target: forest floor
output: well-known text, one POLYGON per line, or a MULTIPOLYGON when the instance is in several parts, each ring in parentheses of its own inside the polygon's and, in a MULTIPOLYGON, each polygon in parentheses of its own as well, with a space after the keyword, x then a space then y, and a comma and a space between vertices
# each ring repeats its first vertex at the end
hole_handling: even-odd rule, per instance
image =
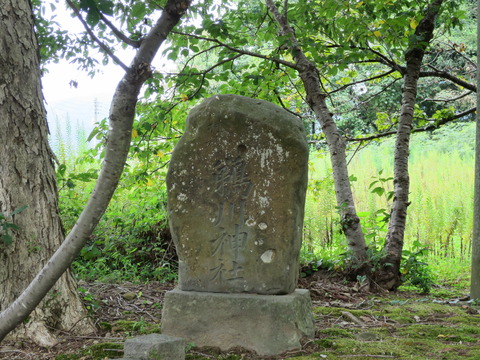
MULTIPOLYGON (((329 360, 344 359, 361 360, 394 359, 435 360, 480 359, 480 307, 468 301, 467 290, 463 292, 438 287, 429 295, 420 295, 412 292, 400 291, 393 293, 373 293, 360 288, 358 284, 345 282, 337 275, 321 271, 300 280, 300 287, 309 289, 312 299, 316 331, 315 339, 304 340, 302 349, 274 357, 262 357, 240 349, 229 352, 221 352, 215 349, 188 347, 186 360, 206 360, 211 359, 224 360, 291 359, 302 360, 325 359, 329 360)), ((0 359, 17 360, 31 359, 36 360, 103 360, 123 357, 123 342, 131 336, 160 332, 161 309, 165 292, 173 288, 173 284, 150 283, 146 285, 85 283, 81 282, 80 291, 98 329, 92 336, 80 337, 65 333, 59 333, 59 342, 56 346, 46 349, 27 342, 3 342, 0 346, 0 359)))

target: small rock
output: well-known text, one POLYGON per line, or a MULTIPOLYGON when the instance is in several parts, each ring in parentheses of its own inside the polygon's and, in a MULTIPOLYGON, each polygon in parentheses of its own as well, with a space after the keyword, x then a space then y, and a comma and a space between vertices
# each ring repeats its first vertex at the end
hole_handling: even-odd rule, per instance
POLYGON ((138 296, 134 293, 132 292, 128 292, 124 294, 123 293, 122 298, 128 301, 130 301, 136 298, 138 296))

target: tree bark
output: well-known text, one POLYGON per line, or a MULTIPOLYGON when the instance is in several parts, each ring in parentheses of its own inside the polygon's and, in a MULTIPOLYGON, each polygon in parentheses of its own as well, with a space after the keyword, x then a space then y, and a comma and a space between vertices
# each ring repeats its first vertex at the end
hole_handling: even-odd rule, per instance
POLYGON ((366 245, 359 218, 356 213, 355 205, 349 179, 346 157, 346 140, 341 136, 325 101, 326 95, 322 92, 320 80, 316 66, 308 60, 298 42, 293 29, 289 24, 285 15, 281 14, 272 0, 266 0, 266 4, 280 27, 281 36, 289 36, 288 42, 307 95, 307 102, 315 114, 318 121, 326 138, 330 153, 338 208, 340 213, 342 229, 346 237, 349 250, 353 253, 354 262, 353 266, 359 275, 368 271, 366 264, 367 258, 366 245))
MULTIPOLYGON (((476 117, 476 133, 475 156, 475 173, 474 206, 474 221, 472 241, 472 255, 471 278, 470 295, 471 299, 480 299, 480 111, 477 110, 476 117)), ((476 85, 477 89, 480 88, 480 36, 477 35, 477 62, 476 85)), ((480 34, 480 0, 477 3, 477 34, 480 34)), ((476 97, 477 109, 480 109, 480 90, 476 97)))
MULTIPOLYGON (((109 115, 110 125, 104 160, 100 174, 94 190, 86 206, 72 230, 64 241, 28 286, 15 300, 8 308, 2 308, 0 315, 0 341, 19 324, 26 319, 69 266, 81 249, 104 213, 115 190, 126 161, 130 145, 132 126, 139 92, 143 84, 151 75, 150 65, 160 46, 173 28, 190 5, 190 0, 168 0, 166 5, 159 19, 144 40, 127 72, 118 85, 113 98, 109 115)), ((43 242, 50 237, 50 230, 47 226, 36 239, 43 242)), ((0 0, 9 3, 1 9, 8 11, 13 6, 14 1, 0 0)), ((32 18, 31 9, 24 9, 24 17, 32 18)), ((16 31, 17 24, 11 24, 5 31, 16 31)), ((31 135, 25 133, 27 145, 31 145, 31 135)), ((22 182, 29 183, 29 178, 21 178, 22 182)), ((33 28, 30 28, 29 36, 33 36, 33 28)), ((6 48, 0 55, 7 53, 6 48)), ((39 88, 37 96, 41 96, 39 88)), ((46 261, 47 256, 41 260, 46 261)), ((54 250, 53 245, 50 250, 54 250)))
MULTIPOLYGON (((63 241, 64 234, 59 214, 55 171, 48 142, 46 116, 41 89, 38 46, 33 29, 33 20, 32 11, 28 0, 0 0, 0 45, 0 122, 2 130, 0 136, 0 212, 7 214, 22 206, 29 206, 26 210, 14 216, 13 222, 21 228, 13 233, 13 244, 7 245, 0 241, 0 310, 6 309, 18 296, 40 269, 43 263, 63 241)), ((78 334, 84 334, 95 330, 76 291, 76 284, 70 273, 66 272, 51 291, 49 295, 13 335, 17 337, 27 337, 42 345, 54 345, 56 340, 49 329, 71 330, 78 334)))
POLYGON ((382 261, 383 267, 375 281, 383 288, 393 290, 401 284, 400 268, 407 214, 407 209, 409 205, 409 172, 408 167, 410 135, 412 128, 418 81, 425 52, 432 38, 435 25, 435 20, 442 4, 443 0, 435 0, 429 5, 425 15, 415 30, 415 40, 410 43, 405 55, 406 63, 401 111, 398 125, 394 159, 394 199, 385 246, 386 257, 382 261))

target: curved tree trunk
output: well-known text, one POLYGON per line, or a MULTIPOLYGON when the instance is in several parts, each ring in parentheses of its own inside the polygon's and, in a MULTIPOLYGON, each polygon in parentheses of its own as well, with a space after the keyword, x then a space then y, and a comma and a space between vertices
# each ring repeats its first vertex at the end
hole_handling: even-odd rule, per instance
MULTIPOLYGON (((104 213, 120 179, 129 151, 132 126, 139 92, 143 84, 151 75, 150 65, 160 46, 188 8, 191 0, 168 0, 159 19, 144 40, 128 70, 116 88, 110 111, 110 125, 105 155, 100 174, 94 190, 84 210, 70 233, 51 258, 46 254, 38 261, 45 265, 22 293, 19 285, 16 295, 20 294, 11 305, 0 312, 0 343, 6 335, 27 318, 70 265, 83 246, 104 213)), ((34 238, 27 240, 27 246, 32 239, 41 243, 46 243, 51 235, 51 229, 47 227, 34 238)), ((14 127, 11 132, 28 147, 31 146, 32 137, 31 133, 21 134, 14 127)), ((17 0, 0 0, 0 4, 4 5, 0 11, 6 11, 7 15, 17 6, 17 0)), ((1 32, 17 32, 18 22, 5 27, 1 32)), ((22 103, 22 91, 19 87, 19 93, 12 93, 12 101, 22 103)), ((47 186, 55 187, 53 178, 45 184, 36 185, 41 193, 47 186)), ((32 14, 31 9, 24 7, 22 16, 31 20, 32 14)), ((33 26, 23 31, 23 36, 33 37, 33 26)), ((32 112, 28 101, 23 116, 33 113, 34 117, 40 115, 32 112)), ((32 160, 25 157, 17 167, 26 167, 32 160)), ((5 86, 0 82, 0 102, 5 86)), ((29 185, 30 181, 27 177, 22 177, 21 182, 29 185)), ((51 252, 55 250, 56 246, 48 244, 48 248, 51 252)), ((37 98, 41 99, 40 87, 35 94, 37 98)), ((28 0, 18 0, 18 4, 28 4, 28 0)), ((18 84, 24 84, 27 79, 17 79, 18 84)), ((0 57, 7 53, 6 49, 2 49, 0 57)), ((46 138, 46 130, 38 136, 46 138)), ((34 146, 32 153, 41 153, 34 146)), ((31 68, 30 72, 38 71, 38 63, 36 68, 31 68)), ((9 193, 16 192, 17 188, 10 188, 9 193)), ((30 50, 36 53, 37 49, 34 45, 30 50)), ((21 41, 19 47, 25 46, 25 42, 21 41)), ((28 173, 30 177, 37 174, 28 173)), ((31 279, 25 279, 26 284, 31 279)), ((27 124, 31 121, 27 119, 27 124)))
MULTIPOLYGON (((12 221, 21 228, 12 234, 13 243, 7 244, 0 240, 0 311, 4 309, 15 300, 34 277, 44 263, 62 243, 64 236, 59 214, 55 172, 52 160, 52 153, 48 145, 46 116, 41 89, 38 47, 33 30, 33 20, 32 11, 28 0, 0 0, 0 46, 0 122, 2 130, 0 134, 0 212, 7 214, 22 206, 29 206, 26 210, 14 216, 12 221)), ((56 342, 49 329, 72 330, 80 335, 94 330, 76 290, 76 283, 68 271, 57 283, 49 295, 13 335, 27 337, 43 345, 52 345, 56 342)))
POLYGON ((325 95, 322 91, 317 68, 308 60, 300 46, 293 30, 285 16, 280 14, 273 0, 266 0, 267 5, 280 27, 281 35, 289 37, 288 42, 307 95, 307 101, 310 107, 314 112, 326 137, 329 148, 331 158, 337 203, 340 212, 342 229, 346 237, 348 246, 353 255, 357 274, 364 274, 369 272, 366 262, 367 258, 366 245, 359 218, 356 213, 355 205, 349 179, 346 157, 346 144, 344 139, 340 134, 326 103, 325 95))
POLYGON ((409 174, 408 167, 410 134, 412 129, 412 125, 417 92, 417 86, 421 67, 425 52, 433 36, 435 21, 443 0, 435 0, 429 6, 424 17, 420 22, 415 31, 415 42, 411 42, 405 56, 406 60, 406 68, 404 76, 404 82, 401 111, 398 126, 394 158, 394 201, 385 246, 386 257, 383 261, 384 267, 378 274, 377 283, 384 289, 395 290, 401 283, 400 268, 407 214, 407 210, 409 203, 409 174))

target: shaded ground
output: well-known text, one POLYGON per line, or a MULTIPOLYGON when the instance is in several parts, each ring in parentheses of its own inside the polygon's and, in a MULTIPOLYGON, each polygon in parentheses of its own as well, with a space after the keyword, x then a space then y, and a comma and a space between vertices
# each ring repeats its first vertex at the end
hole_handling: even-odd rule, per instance
MULTIPOLYGON (((295 359, 299 360, 322 359, 353 359, 357 360, 388 359, 440 360, 471 359, 480 359, 480 308, 446 290, 442 293, 450 295, 448 299, 405 292, 372 294, 354 283, 347 283, 337 276, 321 271, 306 279, 301 279, 299 287, 310 288, 316 326, 316 339, 305 340, 302 349, 275 357, 260 357, 240 349, 227 353, 209 349, 190 348, 186 358, 192 360, 215 359, 220 360, 295 359)), ((87 284, 82 282, 80 290, 98 328, 97 333, 87 337, 77 337, 64 333, 59 334, 60 343, 49 349, 40 348, 27 342, 4 342, 0 347, 0 359, 13 359, 100 360, 119 358, 123 356, 123 343, 126 338, 137 335, 159 332, 163 294, 174 286, 155 283, 144 285, 87 284)))

